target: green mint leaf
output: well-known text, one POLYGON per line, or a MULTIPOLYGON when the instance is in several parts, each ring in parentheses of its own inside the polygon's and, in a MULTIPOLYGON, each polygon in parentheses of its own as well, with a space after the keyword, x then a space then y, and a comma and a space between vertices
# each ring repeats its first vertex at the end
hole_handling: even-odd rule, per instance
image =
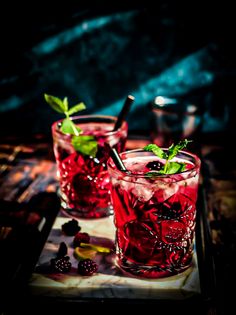
POLYGON ((142 149, 146 151, 152 152, 157 156, 161 158, 166 159, 167 157, 166 153, 159 147, 155 144, 150 144, 146 146, 142 149))
POLYGON ((86 108, 85 104, 81 102, 81 103, 75 105, 68 110, 68 114, 69 116, 72 115, 73 115, 73 114, 85 109, 86 108))
POLYGON ((163 174, 159 171, 153 170, 154 171, 150 171, 146 173, 145 174, 145 175, 151 178, 156 177, 161 175, 163 174))
POLYGON ((165 174, 174 174, 183 172, 185 169, 185 165, 184 163, 174 162, 169 162, 167 165, 166 169, 162 170, 160 170, 160 173, 165 174))
POLYGON ((56 111, 60 113, 64 113, 68 110, 67 109, 63 101, 59 98, 52 96, 53 95, 44 94, 44 97, 47 103, 56 111))
POLYGON ((150 144, 144 147, 143 149, 147 151, 151 151, 152 152, 159 157, 166 160, 166 162, 164 166, 161 170, 157 171, 151 171, 144 174, 150 177, 154 177, 159 175, 168 174, 174 174, 184 172, 186 167, 185 163, 175 162, 171 162, 171 158, 172 160, 178 153, 181 150, 187 146, 189 142, 193 142, 190 140, 185 139, 176 144, 176 145, 172 144, 168 149, 168 153, 166 154, 161 148, 154 144, 150 144))
POLYGON ((69 109, 68 97, 64 97, 63 100, 57 97, 48 94, 44 94, 44 97, 47 103, 56 111, 60 113, 64 113, 66 117, 62 122, 60 129, 64 134, 68 134, 72 135, 71 143, 75 149, 84 155, 88 155, 94 157, 95 157, 97 152, 98 146, 97 142, 93 136, 85 136, 81 135, 82 131, 80 127, 76 126, 70 118, 70 116, 86 108, 85 104, 82 102, 73 106, 69 109))
POLYGON ((178 152, 187 146, 189 142, 193 142, 190 140, 185 139, 181 141, 176 145, 173 144, 169 147, 168 152, 168 160, 170 160, 177 155, 178 152))
POLYGON ((173 162, 169 162, 167 165, 167 169, 165 171, 164 168, 158 171, 155 170, 145 173, 145 175, 151 178, 161 176, 159 175, 172 174, 180 173, 184 171, 186 166, 185 165, 184 163, 173 162))
POLYGON ((66 96, 63 100, 63 103, 66 109, 67 112, 68 110, 68 99, 66 96))
POLYGON ((79 136, 73 136, 72 140, 72 144, 76 151, 78 151, 84 155, 95 157, 97 152, 98 146, 97 142, 93 136, 85 135, 81 135, 79 136))
POLYGON ((78 135, 80 134, 82 130, 77 126, 76 126, 70 118, 65 118, 62 122, 61 128, 60 129, 63 133, 68 134, 74 135, 78 135))

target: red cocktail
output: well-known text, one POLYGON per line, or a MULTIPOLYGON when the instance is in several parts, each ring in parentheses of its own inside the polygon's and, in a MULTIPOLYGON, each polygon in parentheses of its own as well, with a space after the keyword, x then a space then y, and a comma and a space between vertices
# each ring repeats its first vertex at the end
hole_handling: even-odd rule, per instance
POLYGON ((117 131, 112 131, 116 121, 116 117, 104 116, 94 116, 85 116, 73 117, 73 122, 83 130, 83 136, 92 134, 97 142, 97 152, 95 157, 83 154, 77 151, 72 143, 72 136, 68 134, 63 134, 60 130, 60 122, 55 122, 52 127, 52 131, 54 143, 54 151, 58 168, 58 172, 60 183, 60 190, 62 202, 62 207, 66 210, 69 215, 87 218, 97 218, 106 216, 112 214, 113 210, 110 199, 110 189, 109 177, 107 171, 106 163, 109 156, 109 149, 107 144, 116 148, 118 152, 124 151, 127 135, 127 131, 128 127, 125 121, 117 131))
POLYGON ((147 152, 142 150, 134 150, 122 153, 120 155, 129 173, 126 173, 118 170, 111 159, 108 160, 108 170, 111 178, 112 188, 112 199, 115 218, 117 251, 118 265, 124 270, 137 276, 151 278, 157 278, 172 275, 183 271, 191 265, 193 250, 193 243, 195 226, 196 210, 196 204, 198 188, 200 161, 197 156, 183 151, 179 152, 173 161, 185 163, 185 171, 181 173, 150 176, 150 171, 158 170, 165 161, 159 158, 151 152, 147 152))

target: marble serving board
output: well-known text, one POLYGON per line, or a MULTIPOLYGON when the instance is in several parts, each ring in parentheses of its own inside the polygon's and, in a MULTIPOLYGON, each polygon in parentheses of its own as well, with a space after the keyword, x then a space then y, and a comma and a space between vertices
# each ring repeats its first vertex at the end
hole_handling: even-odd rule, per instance
MULTIPOLYGON (((115 256, 114 252, 106 255, 102 254, 97 255, 95 259, 99 266, 98 272, 91 277, 80 276, 77 272, 78 261, 73 256, 73 237, 63 235, 61 228, 62 224, 70 219, 60 214, 56 219, 29 283, 29 287, 30 291, 33 296, 41 296, 73 299, 76 298, 80 299, 94 298, 98 299, 102 298, 133 299, 161 299, 182 300, 194 296, 200 295, 199 273, 197 263, 197 256, 195 252, 192 267, 180 274, 173 276, 160 279, 149 280, 136 278, 123 273, 115 264, 115 256), (63 241, 68 245, 68 254, 71 258, 72 268, 70 272, 66 274, 52 273, 50 270, 50 260, 56 256, 61 241, 63 241)), ((115 231, 113 221, 113 216, 105 218, 92 220, 78 220, 81 227, 81 232, 87 232, 91 237, 91 243, 95 243, 113 248, 115 231)))

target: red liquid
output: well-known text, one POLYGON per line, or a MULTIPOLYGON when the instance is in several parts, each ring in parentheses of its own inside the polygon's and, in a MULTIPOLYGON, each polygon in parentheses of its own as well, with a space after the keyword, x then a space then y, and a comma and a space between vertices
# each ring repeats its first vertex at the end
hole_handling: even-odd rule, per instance
POLYGON ((62 207, 67 210, 67 213, 73 216, 88 218, 97 218, 106 216, 114 212, 110 199, 110 185, 106 162, 109 156, 109 151, 105 144, 108 143, 116 148, 120 152, 124 150, 126 138, 126 130, 121 130, 108 136, 106 134, 113 129, 113 125, 109 124, 95 123, 88 123, 79 125, 83 131, 83 135, 94 135, 98 143, 98 150, 95 158, 90 156, 86 156, 75 150, 71 144, 70 139, 64 142, 56 141, 54 140, 54 150, 59 172, 60 188, 62 201, 62 207))
MULTIPOLYGON (((172 175, 167 179, 161 179, 153 180, 146 178, 131 177, 122 175, 112 177, 112 197, 115 215, 115 223, 117 230, 116 237, 117 245, 118 263, 122 269, 137 276, 151 278, 157 278, 172 275, 181 272, 190 266, 192 259, 196 211, 195 202, 196 204, 198 185, 198 175, 196 170, 193 170, 191 175, 186 173, 172 175)), ((146 157, 144 161, 139 160, 137 163, 125 163, 127 168, 135 174, 143 174, 149 171, 145 165, 149 162, 156 159, 153 157, 146 157)), ((193 169, 193 164, 188 164, 187 168, 193 169)))

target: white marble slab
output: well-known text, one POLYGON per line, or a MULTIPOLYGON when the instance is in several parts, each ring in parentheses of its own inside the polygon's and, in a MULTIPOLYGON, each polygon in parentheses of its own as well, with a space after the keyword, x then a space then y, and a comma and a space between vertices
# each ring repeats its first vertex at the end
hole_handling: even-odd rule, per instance
MULTIPOLYGON (((80 276, 77 272, 77 261, 73 256, 73 249, 72 245, 73 237, 63 235, 61 231, 61 225, 69 220, 68 217, 64 217, 60 214, 56 219, 47 241, 42 252, 34 272, 30 280, 29 287, 32 294, 39 296, 52 296, 66 298, 98 298, 161 299, 183 299, 200 294, 200 287, 196 253, 194 254, 193 265, 189 269, 182 273, 177 275, 165 278, 152 280, 140 279, 125 275, 115 266, 115 254, 104 255, 100 254, 95 259, 99 266, 98 273, 89 277, 80 276), (72 270, 67 274, 49 273, 49 269, 50 259, 55 257, 60 243, 63 241, 68 245, 69 249, 68 255, 70 256, 72 264, 72 270)), ((92 220, 84 220, 80 219, 79 223, 82 228, 80 232, 88 232, 92 237, 93 243, 103 244, 112 247, 114 238, 114 231, 113 216, 107 218, 92 220)))

